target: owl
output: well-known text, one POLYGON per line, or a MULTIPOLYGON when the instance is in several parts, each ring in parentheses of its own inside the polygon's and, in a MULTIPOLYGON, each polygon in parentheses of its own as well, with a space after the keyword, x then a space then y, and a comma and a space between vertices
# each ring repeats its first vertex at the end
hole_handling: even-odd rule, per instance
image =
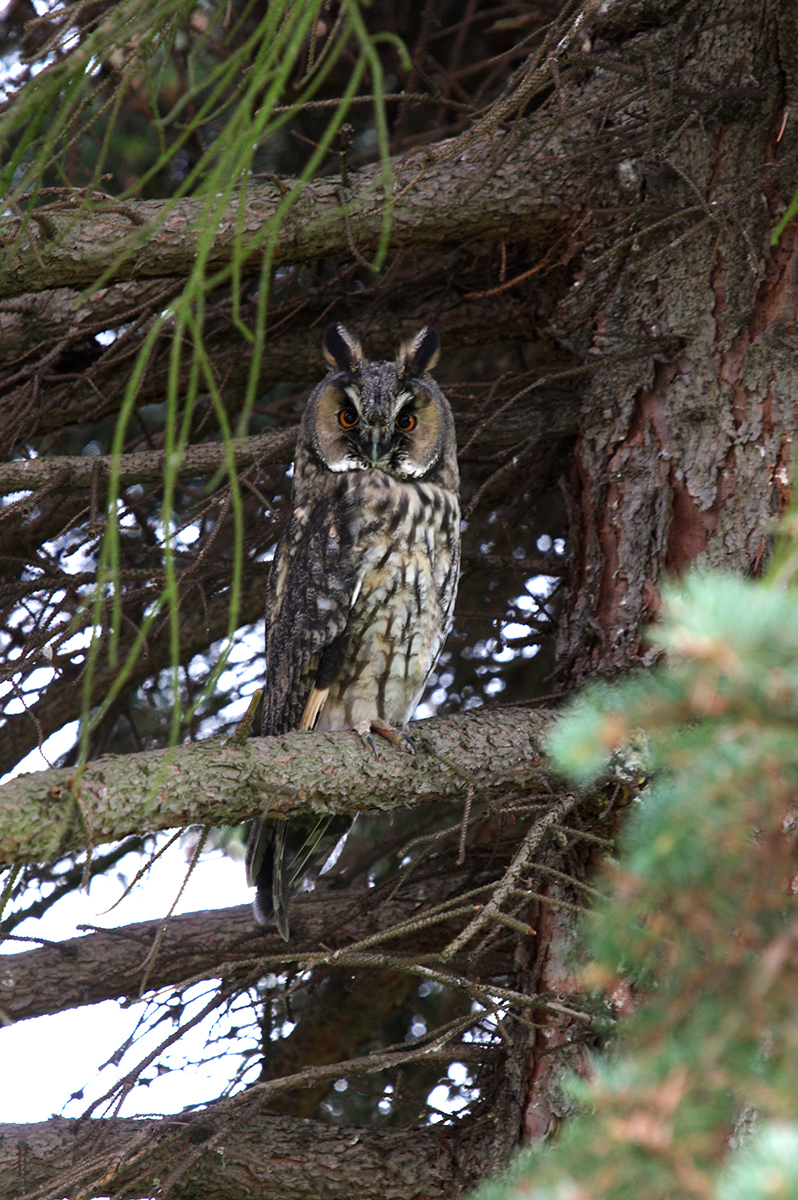
MULTIPOLYGON (((429 373, 439 358, 438 332, 427 326, 400 348, 395 362, 365 360, 359 342, 339 323, 325 330, 322 350, 330 371, 310 396, 299 431, 294 467, 291 515, 276 549, 266 593, 266 670, 262 733, 269 736, 295 730, 355 730, 376 754, 374 733, 410 751, 413 743, 402 733, 423 691, 451 625, 459 573, 460 520, 455 430, 449 403, 429 373)), ((329 855, 351 823, 349 818, 255 819, 246 851, 247 882, 257 888, 255 915, 262 924, 273 915, 280 934, 287 941, 289 901, 330 864, 329 855)))

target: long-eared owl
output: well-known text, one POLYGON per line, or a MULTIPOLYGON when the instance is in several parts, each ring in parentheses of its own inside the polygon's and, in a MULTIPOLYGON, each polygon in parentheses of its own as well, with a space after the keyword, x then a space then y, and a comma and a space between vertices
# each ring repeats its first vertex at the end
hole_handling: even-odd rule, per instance
MULTIPOLYGON (((294 467, 292 513, 276 548, 267 590, 266 674, 262 731, 265 736, 301 729, 331 730, 354 729, 373 746, 372 732, 398 745, 451 626, 458 580, 460 527, 455 430, 449 403, 428 372, 440 356, 437 331, 427 326, 400 349, 395 363, 365 360, 359 342, 341 325, 330 325, 324 333, 324 354, 331 370, 311 394, 300 426, 294 467)), ((258 889, 254 913, 263 924, 273 914, 280 934, 288 939, 288 903, 321 869, 350 819, 313 817, 287 821, 271 818, 253 821, 246 853, 247 881, 258 889)))

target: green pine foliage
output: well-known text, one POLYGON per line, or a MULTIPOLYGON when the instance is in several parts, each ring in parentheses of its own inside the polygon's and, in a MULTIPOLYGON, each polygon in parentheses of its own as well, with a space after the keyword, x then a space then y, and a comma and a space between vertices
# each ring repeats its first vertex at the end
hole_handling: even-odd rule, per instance
POLYGON ((596 687, 557 726, 549 748, 559 768, 582 783, 595 779, 642 741, 652 779, 627 822, 616 861, 605 864, 605 898, 586 928, 585 986, 609 997, 620 984, 632 992, 635 1012, 619 1019, 614 1043, 596 1056, 592 1078, 570 1084, 583 1115, 569 1122, 556 1144, 520 1156, 508 1177, 482 1190, 481 1200, 523 1196, 527 1200, 675 1200, 682 1197, 733 1200, 798 1197, 798 913, 795 902, 798 762, 798 607, 792 590, 720 574, 694 575, 666 593, 663 620, 648 636, 666 653, 666 665, 614 688, 596 687))

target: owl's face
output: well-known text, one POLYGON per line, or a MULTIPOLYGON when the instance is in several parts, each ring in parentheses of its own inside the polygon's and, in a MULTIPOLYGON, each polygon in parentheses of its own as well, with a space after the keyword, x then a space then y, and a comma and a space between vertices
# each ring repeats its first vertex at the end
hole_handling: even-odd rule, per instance
POLYGON ((438 361, 440 341, 435 330, 427 327, 401 347, 395 363, 364 360, 360 344, 340 325, 331 325, 324 334, 324 355, 333 370, 311 394, 303 422, 297 453, 298 475, 302 468, 303 450, 310 451, 322 468, 335 474, 353 471, 381 470, 400 480, 425 480, 456 490, 458 482, 453 420, 448 401, 427 372, 438 361))

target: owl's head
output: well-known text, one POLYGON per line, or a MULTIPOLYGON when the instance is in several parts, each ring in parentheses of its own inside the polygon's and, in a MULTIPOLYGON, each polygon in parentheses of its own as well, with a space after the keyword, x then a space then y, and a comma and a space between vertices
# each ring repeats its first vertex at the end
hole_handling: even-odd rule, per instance
POLYGON ((459 485, 453 417, 447 399, 428 373, 438 360, 441 344, 436 330, 427 326, 400 348, 395 362, 365 360, 360 343, 339 323, 326 328, 323 344, 324 356, 332 370, 312 393, 305 413, 297 451, 297 467, 301 470, 304 454, 312 455, 321 466, 332 473, 377 469, 402 480, 416 480, 436 483, 455 491, 459 485))

